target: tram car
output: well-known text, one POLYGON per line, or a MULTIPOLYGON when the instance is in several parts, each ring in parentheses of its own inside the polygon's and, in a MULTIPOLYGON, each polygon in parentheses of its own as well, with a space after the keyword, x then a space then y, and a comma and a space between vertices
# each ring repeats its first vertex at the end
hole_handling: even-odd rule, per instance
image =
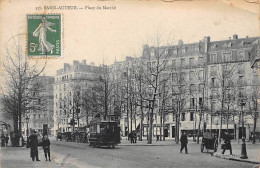
POLYGON ((89 125, 89 129, 90 133, 89 138, 89 142, 90 146, 96 147, 100 147, 104 146, 112 148, 116 148, 114 147, 119 144, 121 140, 120 135, 120 128, 118 122, 110 121, 103 121, 100 119, 96 119, 92 121, 91 121, 89 125))

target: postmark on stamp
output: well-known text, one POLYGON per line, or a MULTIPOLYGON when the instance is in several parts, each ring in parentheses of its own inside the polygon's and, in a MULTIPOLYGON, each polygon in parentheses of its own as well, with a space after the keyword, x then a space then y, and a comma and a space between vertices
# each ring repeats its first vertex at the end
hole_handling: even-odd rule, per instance
POLYGON ((60 57, 61 55, 61 44, 62 46, 61 39, 61 15, 59 14, 38 14, 36 15, 27 15, 27 55, 30 57, 60 57))

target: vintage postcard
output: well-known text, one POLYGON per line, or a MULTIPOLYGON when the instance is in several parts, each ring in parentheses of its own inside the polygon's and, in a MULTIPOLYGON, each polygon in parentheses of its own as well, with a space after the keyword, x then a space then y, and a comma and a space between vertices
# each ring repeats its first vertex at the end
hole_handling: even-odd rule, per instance
POLYGON ((0 154, 0 168, 258 168, 260 161, 260 122, 259 118, 260 100, 259 86, 260 32, 260 15, 259 0, 104 0, 23 0, 0 0, 0 154))

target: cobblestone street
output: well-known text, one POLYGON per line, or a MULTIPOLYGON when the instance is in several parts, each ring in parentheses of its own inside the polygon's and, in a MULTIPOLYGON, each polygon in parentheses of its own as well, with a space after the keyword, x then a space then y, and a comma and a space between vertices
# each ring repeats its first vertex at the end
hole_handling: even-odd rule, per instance
MULTIPOLYGON (((117 168, 126 167, 149 168, 153 167, 164 168, 169 168, 174 167, 181 168, 202 167, 206 168, 211 167, 234 167, 250 168, 258 166, 254 163, 250 163, 235 161, 214 157, 211 152, 205 153, 200 153, 200 145, 190 141, 188 145, 189 154, 184 153, 180 154, 179 150, 180 146, 179 144, 175 144, 171 139, 164 142, 154 142, 150 145, 146 144, 146 141, 141 142, 139 141, 135 144, 131 144, 128 140, 123 139, 121 144, 114 149, 104 148, 95 148, 91 147, 87 144, 61 141, 51 141, 51 152, 52 162, 45 162, 42 148, 39 148, 39 152, 40 162, 32 162, 29 156, 29 152, 30 150, 23 147, 18 148, 10 147, 6 147, 2 148, 1 157, 1 167, 68 167, 113 167, 117 168)), ((259 144, 254 146, 258 149, 259 144)), ((248 147, 252 149, 252 146, 248 147)), ((236 152, 235 148, 233 152, 236 152)))

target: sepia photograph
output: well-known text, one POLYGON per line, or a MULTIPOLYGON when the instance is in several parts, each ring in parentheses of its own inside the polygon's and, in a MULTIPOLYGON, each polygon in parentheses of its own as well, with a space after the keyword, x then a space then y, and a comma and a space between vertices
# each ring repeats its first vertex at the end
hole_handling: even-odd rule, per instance
POLYGON ((260 121, 259 117, 260 101, 260 0, 47 0, 0 0, 0 168, 139 168, 193 168, 260 168, 260 121))

